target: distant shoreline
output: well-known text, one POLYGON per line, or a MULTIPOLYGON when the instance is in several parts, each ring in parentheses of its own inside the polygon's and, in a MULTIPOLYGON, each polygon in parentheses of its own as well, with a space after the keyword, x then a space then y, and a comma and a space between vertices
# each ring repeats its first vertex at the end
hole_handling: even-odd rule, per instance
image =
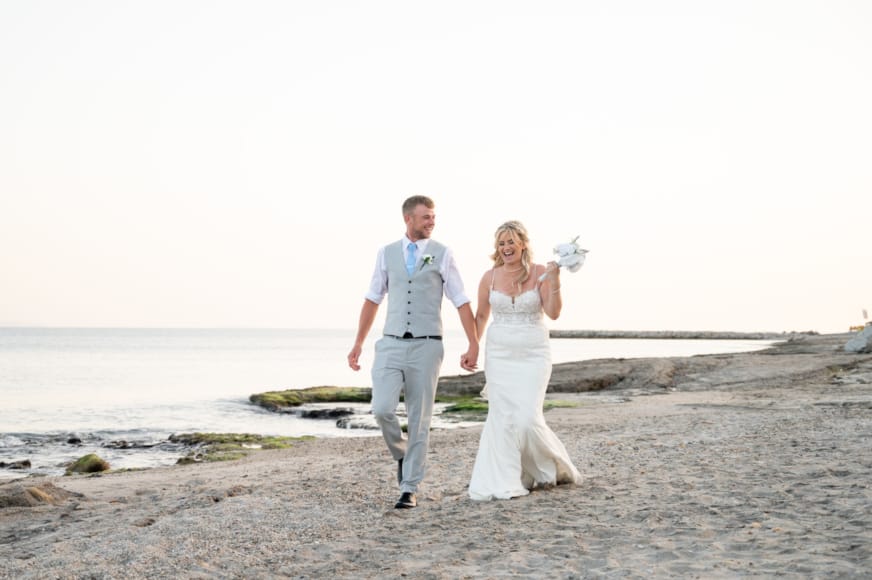
POLYGON ((616 330, 550 330, 550 337, 556 339, 566 338, 571 339, 587 338, 596 339, 689 339, 694 340, 698 339, 707 340, 786 340, 799 335, 812 335, 818 333, 812 332, 744 332, 722 331, 678 331, 664 330, 660 331, 616 330))

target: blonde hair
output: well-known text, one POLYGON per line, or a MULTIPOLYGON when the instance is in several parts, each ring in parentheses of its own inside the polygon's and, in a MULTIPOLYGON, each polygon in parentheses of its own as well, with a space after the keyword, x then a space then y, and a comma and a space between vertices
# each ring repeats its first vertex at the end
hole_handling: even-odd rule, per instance
POLYGON ((519 242, 524 245, 521 255, 521 263, 522 271, 516 282, 520 287, 529 279, 532 261, 532 251, 530 247, 528 234, 526 229, 520 221, 514 220, 510 220, 500 225, 497 229, 494 235, 494 245, 495 251, 490 257, 494 262, 494 266, 497 267, 504 265, 503 257, 499 249, 499 239, 501 235, 506 234, 517 243, 519 242))

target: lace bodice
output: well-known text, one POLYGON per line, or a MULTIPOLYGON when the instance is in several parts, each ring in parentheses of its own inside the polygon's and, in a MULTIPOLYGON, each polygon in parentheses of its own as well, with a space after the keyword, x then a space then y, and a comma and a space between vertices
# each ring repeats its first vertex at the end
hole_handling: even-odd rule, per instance
POLYGON ((512 297, 497 290, 490 290, 490 302, 494 324, 519 325, 535 325, 543 323, 543 312, 538 288, 534 288, 522 293, 513 300, 512 297))

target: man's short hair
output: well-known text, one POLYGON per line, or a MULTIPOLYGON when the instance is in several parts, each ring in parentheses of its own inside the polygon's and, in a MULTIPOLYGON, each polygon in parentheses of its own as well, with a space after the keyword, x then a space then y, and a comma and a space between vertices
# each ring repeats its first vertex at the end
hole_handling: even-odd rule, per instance
POLYGON ((426 196, 420 195, 416 195, 410 197, 405 200, 402 206, 403 216, 411 215, 416 207, 419 205, 423 205, 429 209, 433 209, 435 205, 432 199, 426 196))

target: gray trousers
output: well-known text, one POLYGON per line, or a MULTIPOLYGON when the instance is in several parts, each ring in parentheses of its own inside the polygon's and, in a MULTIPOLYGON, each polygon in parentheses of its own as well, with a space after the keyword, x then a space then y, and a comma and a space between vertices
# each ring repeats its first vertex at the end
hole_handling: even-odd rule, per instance
POLYGON ((429 339, 401 339, 385 336, 376 342, 372 374, 372 411, 380 427, 389 451, 395 460, 403 459, 403 474, 400 492, 415 492, 425 474, 431 421, 439 373, 444 354, 442 341, 429 339), (401 393, 403 394, 407 417, 407 438, 403 437, 402 428, 396 413, 401 393))

